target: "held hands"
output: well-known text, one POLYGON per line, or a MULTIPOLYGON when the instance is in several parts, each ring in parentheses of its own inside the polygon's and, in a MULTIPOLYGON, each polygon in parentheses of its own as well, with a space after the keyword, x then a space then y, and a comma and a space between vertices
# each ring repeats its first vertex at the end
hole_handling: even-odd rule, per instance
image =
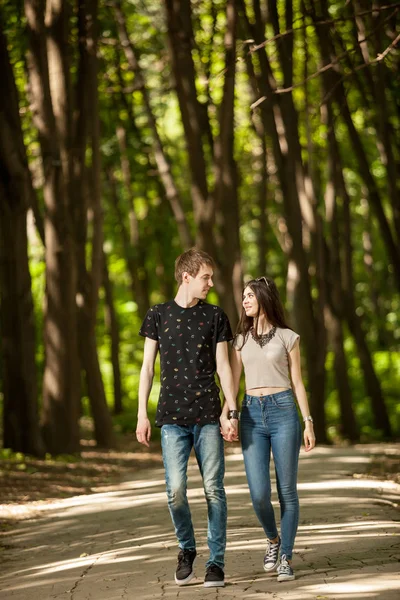
POLYGON ((149 419, 146 417, 138 417, 136 432, 136 437, 138 442, 148 447, 149 447, 149 444, 151 436, 151 425, 149 419))
POLYGON ((224 440, 229 442, 238 441, 238 419, 229 419, 225 416, 221 415, 220 420, 220 429, 222 436, 224 440))
POLYGON ((308 452, 312 450, 315 446, 316 442, 313 425, 313 423, 307 420, 304 431, 304 435, 305 451, 308 452))

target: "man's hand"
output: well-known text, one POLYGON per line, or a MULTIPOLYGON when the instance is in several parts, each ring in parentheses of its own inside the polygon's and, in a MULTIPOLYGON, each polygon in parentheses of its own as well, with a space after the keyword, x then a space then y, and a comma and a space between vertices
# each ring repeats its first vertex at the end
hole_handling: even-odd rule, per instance
POLYGON ((137 422, 136 435, 138 442, 145 445, 145 446, 149 447, 149 444, 151 436, 151 425, 149 419, 146 417, 140 417, 137 422))
POLYGON ((234 441, 238 441, 238 419, 228 419, 227 417, 221 416, 220 419, 220 426, 221 424, 220 430, 224 440, 230 442, 234 441))

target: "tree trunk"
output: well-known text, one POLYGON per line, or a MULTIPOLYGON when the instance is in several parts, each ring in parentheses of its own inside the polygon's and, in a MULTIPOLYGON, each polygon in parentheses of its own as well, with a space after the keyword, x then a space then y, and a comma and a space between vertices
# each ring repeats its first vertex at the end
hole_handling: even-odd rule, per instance
MULTIPOLYGON (((165 213, 167 220, 172 215, 176 221, 178 233, 182 248, 192 247, 193 241, 190 231, 190 227, 185 214, 185 208, 180 197, 178 189, 173 189, 177 182, 172 178, 172 170, 170 174, 164 172, 166 168, 170 169, 170 163, 167 168, 163 161, 169 161, 167 154, 163 147, 157 152, 157 145, 151 145, 144 138, 143 129, 138 127, 135 122, 135 116, 132 106, 132 99, 124 90, 125 81, 120 62, 118 53, 116 53, 115 63, 116 61, 117 78, 120 89, 119 98, 122 105, 128 116, 127 120, 124 124, 127 138, 131 139, 134 137, 141 147, 141 151, 146 158, 146 164, 144 168, 152 172, 157 168, 157 177, 153 178, 155 185, 159 190, 159 194, 165 204, 168 208, 168 212, 165 213), (152 157, 156 158, 156 153, 158 158, 155 165, 152 160, 152 157), (165 153, 165 157, 161 159, 159 152, 165 153)), ((134 46, 128 54, 133 56, 133 64, 136 65, 141 76, 140 81, 143 82, 143 89, 148 93, 145 87, 144 77, 138 61, 135 62, 134 46)), ((148 118, 152 128, 157 126, 154 114, 151 110, 149 97, 147 98, 150 112, 148 118)), ((113 96, 113 103, 115 112, 119 121, 120 105, 115 101, 113 96)))
POLYGON ((375 270, 373 235, 373 221, 367 197, 363 198, 362 203, 364 211, 366 223, 362 236, 363 261, 369 283, 370 296, 373 307, 373 314, 378 323, 377 332, 377 340, 380 348, 385 348, 390 347, 390 343, 385 326, 386 317, 384 308, 381 304, 381 298, 382 284, 380 280, 376 277, 375 270))
POLYGON ((258 253, 258 272, 260 276, 267 273, 267 254, 268 250, 267 237, 269 228, 269 224, 267 218, 268 183, 268 157, 265 133, 260 139, 262 147, 262 153, 260 157, 261 163, 259 188, 258 191, 258 208, 259 214, 258 218, 259 226, 257 245, 258 253))
MULTIPOLYGON (((361 140, 353 121, 340 73, 332 69, 323 72, 327 82, 327 88, 332 91, 333 98, 337 105, 347 129, 349 137, 359 168, 359 172, 368 190, 370 201, 376 216, 386 248, 389 259, 392 263, 395 274, 396 284, 400 290, 400 251, 399 246, 396 242, 384 210, 379 190, 370 169, 367 156, 361 140)), ((331 64, 335 53, 331 38, 331 32, 328 25, 319 24, 320 19, 328 19, 329 15, 325 7, 320 8, 319 4, 312 0, 312 16, 316 24, 315 30, 318 38, 323 65, 331 64)))
POLYGON ((221 260, 221 295, 224 299, 224 307, 232 326, 236 327, 242 304, 242 284, 243 278, 241 260, 239 229, 239 215, 237 186, 237 167, 234 157, 234 101, 236 58, 236 38, 237 16, 234 0, 228 0, 226 5, 227 19, 227 26, 225 36, 225 73, 222 102, 219 108, 220 133, 214 145, 216 169, 216 188, 215 195, 223 245, 220 252, 221 260))
POLYGON ((107 405, 97 351, 97 342, 94 329, 90 324, 87 318, 81 313, 79 321, 81 334, 80 339, 80 353, 82 364, 86 374, 87 389, 90 402, 91 413, 93 417, 95 432, 95 438, 98 446, 104 448, 109 448, 113 446, 115 441, 112 429, 112 423, 110 414, 107 405))
POLYGON ((390 438, 392 434, 389 418, 380 383, 376 373, 366 340, 365 334, 363 330, 360 318, 356 312, 356 303, 354 295, 354 284, 352 270, 351 218, 349 209, 350 201, 344 186, 344 181, 342 190, 344 202, 345 252, 345 258, 346 264, 345 275, 346 281, 345 286, 344 309, 349 328, 354 338, 364 376, 365 385, 367 393, 370 398, 375 427, 383 432, 386 438, 390 438))
MULTIPOLYGON (((261 275, 267 273, 267 254, 268 250, 267 237, 267 233, 269 226, 267 215, 268 177, 268 163, 273 161, 272 157, 268 155, 267 138, 267 132, 265 126, 265 118, 257 111, 253 111, 252 116, 252 124, 257 135, 258 135, 262 149, 261 159, 260 180, 258 194, 258 198, 259 226, 257 242, 258 254, 258 273, 261 275)), ((249 78, 249 83, 252 91, 253 99, 252 105, 258 98, 258 92, 253 64, 247 48, 244 48, 244 58, 249 78)))
MULTIPOLYGON (((376 131, 381 143, 380 146, 382 162, 386 169, 389 192, 389 197, 393 213, 393 221, 396 231, 398 240, 400 241, 400 192, 396 161, 393 150, 390 119, 393 114, 391 103, 387 99, 389 87, 388 82, 388 70, 384 61, 378 61, 367 78, 374 103, 374 114, 376 122, 376 131)), ((372 37, 372 44, 375 56, 383 52, 387 46, 382 39, 386 29, 384 14, 378 12, 370 16, 372 30, 376 33, 372 37)), ((362 15, 355 18, 361 38, 367 38, 362 15)), ((365 40, 363 44, 364 50, 361 54, 366 65, 370 63, 368 44, 365 40)), ((358 2, 353 2, 353 9, 363 12, 358 2)), ((386 37, 388 43, 391 39, 386 37)))
POLYGON ((114 405, 114 414, 116 415, 123 412, 121 376, 119 357, 120 340, 118 320, 114 305, 113 290, 109 275, 106 253, 103 253, 103 285, 105 293, 105 322, 110 334, 111 342, 111 359, 113 371, 114 405))
POLYGON ((110 190, 110 197, 116 216, 118 225, 122 240, 122 244, 126 265, 130 278, 130 284, 133 301, 137 304, 139 316, 143 319, 149 306, 150 301, 148 297, 146 302, 144 296, 139 292, 143 289, 139 280, 137 262, 133 252, 134 249, 131 242, 130 234, 128 230, 125 217, 121 210, 120 201, 114 174, 111 170, 107 170, 107 178, 110 190))
MULTIPOLYGON (((260 75, 256 81, 259 97, 267 98, 260 106, 265 129, 271 139, 279 181, 282 192, 285 217, 291 241, 288 259, 288 274, 296 328, 301 335, 307 364, 308 384, 310 395, 310 405, 313 416, 317 438, 322 442, 327 442, 324 404, 325 392, 325 365, 326 341, 320 315, 315 316, 308 271, 308 258, 303 243, 303 216, 308 228, 312 227, 313 215, 308 196, 304 191, 305 184, 297 126, 298 118, 291 98, 280 103, 279 95, 275 94, 277 87, 265 48, 258 52, 260 75), (300 196, 304 200, 300 207, 300 196)), ((256 44, 264 41, 265 33, 260 25, 262 21, 259 0, 253 0, 253 9, 255 17, 254 24, 250 23, 243 0, 237 0, 244 22, 245 29, 249 37, 255 40, 256 44)), ((281 67, 287 78, 291 79, 291 67, 288 63, 293 59, 286 53, 292 47, 290 42, 283 55, 284 63, 281 67)), ((272 11, 271 16, 276 26, 276 18, 272 11)))
POLYGON ((209 187, 207 181, 207 166, 204 149, 208 141, 207 136, 208 126, 203 122, 209 118, 205 114, 205 110, 197 98, 196 85, 196 74, 192 56, 193 41, 194 37, 191 19, 191 6, 189 0, 165 0, 167 18, 168 34, 171 55, 172 67, 184 130, 186 139, 191 176, 191 191, 195 220, 197 228, 196 246, 208 252, 217 260, 217 254, 216 247, 212 231, 215 218, 215 202, 213 197, 209 192, 209 187))
MULTIPOLYGON (((390 436, 391 432, 390 424, 379 381, 376 375, 359 317, 356 312, 356 303, 354 295, 354 286, 352 262, 351 224, 350 207, 350 202, 343 176, 343 167, 333 126, 334 121, 330 99, 328 103, 330 154, 335 191, 343 198, 343 241, 344 258, 343 279, 343 295, 336 301, 336 305, 347 320, 349 328, 355 340, 363 372, 367 392, 371 399, 372 409, 376 427, 381 430, 386 436, 390 436)), ((326 45, 329 35, 324 26, 318 25, 316 29, 320 44, 322 54, 325 64, 329 59, 329 52, 326 45)), ((322 75, 324 82, 325 90, 331 90, 333 84, 331 71, 325 71, 322 75)), ((337 242, 339 235, 334 230, 333 235, 337 242)), ((343 109, 342 102, 337 108, 343 109)), ((355 132, 354 126, 351 120, 351 124, 355 132)))
MULTIPOLYGON (((166 0, 167 25, 173 73, 186 141, 191 177, 191 192, 196 229, 196 245, 211 254, 216 262, 215 283, 222 305, 234 324, 237 320, 238 305, 242 287, 239 242, 237 227, 229 230, 229 236, 235 238, 230 242, 234 252, 229 259, 231 265, 226 262, 226 250, 218 253, 214 224, 216 220, 220 220, 223 230, 227 233, 230 222, 238 223, 237 200, 233 196, 225 200, 230 205, 222 213, 216 214, 216 195, 225 183, 221 181, 221 151, 214 156, 214 145, 206 105, 200 103, 197 96, 196 85, 197 75, 192 55, 194 35, 192 24, 191 3, 186 0, 166 0), (215 190, 210 191, 209 179, 212 173, 216 173, 215 190)), ((233 158, 229 159, 230 145, 229 136, 233 137, 232 124, 233 98, 232 85, 234 81, 235 61, 235 37, 236 17, 234 4, 228 1, 227 8, 228 22, 226 56, 227 63, 226 68, 225 87, 227 115, 220 111, 220 138, 219 143, 224 145, 224 173, 229 179, 228 187, 230 194, 235 177, 233 158), (227 118, 226 125, 222 122, 227 118)))
POLYGON ((26 208, 20 205, 20 197, 15 197, 13 191, 9 189, 10 178, 1 168, 0 183, 0 276, 0 301, 2 361, 3 397, 3 446, 14 451, 40 456, 44 455, 44 448, 39 429, 37 376, 35 360, 35 324, 27 250, 26 219, 26 208))
MULTIPOLYGON (((59 137, 52 105, 46 44, 47 36, 44 23, 45 0, 25 0, 25 9, 29 45, 28 60, 30 87, 36 126, 38 131, 42 154, 44 181, 45 220, 46 300, 44 334, 44 340, 46 360, 43 385, 43 412, 42 416, 43 434, 47 449, 53 453, 71 453, 79 450, 78 406, 79 402, 79 375, 77 362, 76 315, 75 299, 76 291, 73 244, 67 208, 67 192, 63 175, 59 137)), ((56 10, 50 16, 48 27, 51 35, 56 36, 56 32, 52 31, 52 19, 56 19, 56 10)))
POLYGON ((352 393, 348 375, 348 368, 347 361, 344 349, 344 341, 342 324, 339 318, 331 312, 326 320, 333 352, 334 352, 334 370, 336 385, 338 392, 338 398, 340 410, 340 432, 341 436, 353 442, 359 441, 359 434, 352 403, 352 393))
POLYGON ((344 350, 344 342, 342 326, 340 320, 335 318, 332 324, 331 332, 332 338, 332 345, 335 357, 334 360, 335 378, 338 391, 341 419, 341 435, 353 442, 359 441, 359 434, 352 403, 352 393, 348 376, 347 362, 344 350))
POLYGON ((128 201, 129 211, 130 233, 129 251, 133 265, 133 270, 131 274, 134 276, 135 292, 135 300, 138 306, 138 312, 141 318, 144 318, 150 304, 148 288, 148 279, 145 261, 145 254, 142 241, 140 237, 138 220, 136 214, 134 203, 134 198, 132 192, 132 184, 130 164, 127 152, 126 133, 125 129, 120 123, 117 128, 117 137, 120 150, 121 162, 121 166, 125 187, 125 191, 128 201))
POLYGON ((7 41, 3 33, 2 19, 0 14, 0 70, 2 74, 3 92, 0 96, 0 305, 1 341, 3 360, 3 446, 14 451, 40 456, 44 455, 44 447, 39 428, 37 376, 35 360, 35 321, 28 258, 27 229, 26 217, 31 198, 32 185, 25 150, 19 112, 18 95, 7 49, 7 41))
MULTIPOLYGON (((341 418, 341 425, 340 432, 342 436, 352 441, 356 441, 360 438, 353 407, 353 401, 344 346, 344 339, 342 322, 344 318, 343 311, 344 300, 342 284, 341 243, 337 199, 340 195, 341 185, 337 177, 337 173, 340 157, 335 135, 334 122, 334 113, 331 99, 328 99, 326 105, 326 124, 328 132, 328 179, 325 191, 325 217, 328 227, 326 231, 325 244, 329 252, 329 267, 327 271, 327 282, 326 305, 324 311, 325 321, 334 355, 334 368, 341 418)), ((323 89, 326 98, 326 79, 323 75, 322 82, 323 89)))
POLYGON ((81 263, 80 268, 81 279, 80 284, 82 303, 79 312, 79 322, 81 359, 86 375, 88 392, 95 430, 95 437, 98 445, 107 448, 112 447, 114 443, 114 437, 111 417, 107 404, 98 356, 96 334, 96 322, 99 290, 103 274, 103 215, 101 203, 100 142, 98 97, 97 23, 98 19, 98 0, 89 0, 85 5, 85 35, 86 44, 82 51, 86 53, 87 77, 86 87, 90 112, 84 106, 82 110, 88 120, 87 129, 90 133, 90 143, 92 162, 87 172, 89 205, 92 213, 91 263, 89 269, 86 269, 85 248, 81 248, 79 255, 81 263))
POLYGON ((176 222, 181 243, 183 249, 188 250, 193 244, 189 226, 183 207, 178 188, 172 174, 170 162, 165 152, 158 132, 157 123, 151 107, 149 93, 147 89, 136 51, 134 46, 129 39, 125 17, 122 9, 122 5, 119 0, 114 7, 120 41, 130 68, 135 75, 136 89, 139 89, 142 95, 145 110, 148 122, 154 138, 154 157, 157 165, 159 176, 165 191, 165 195, 169 202, 176 222))

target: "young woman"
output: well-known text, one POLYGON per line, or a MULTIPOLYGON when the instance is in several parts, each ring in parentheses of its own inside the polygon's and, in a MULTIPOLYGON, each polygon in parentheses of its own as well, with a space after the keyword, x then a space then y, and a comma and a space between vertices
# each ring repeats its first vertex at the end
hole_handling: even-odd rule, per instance
POLYGON ((264 558, 264 570, 271 575, 277 570, 279 582, 295 579, 292 565, 292 552, 298 524, 299 506, 297 491, 297 476, 299 452, 301 444, 301 431, 295 399, 297 399, 305 425, 304 434, 305 450, 310 451, 315 445, 313 423, 301 374, 299 342, 299 335, 289 328, 285 320, 283 307, 275 283, 270 278, 262 277, 248 282, 243 292, 243 311, 233 343, 232 368, 236 395, 238 391, 243 365, 245 373, 245 394, 241 409, 240 434, 247 477, 254 509, 268 539, 267 549, 264 558), (281 511, 281 537, 278 532, 271 500, 270 459, 271 449, 274 459, 278 494, 281 511))

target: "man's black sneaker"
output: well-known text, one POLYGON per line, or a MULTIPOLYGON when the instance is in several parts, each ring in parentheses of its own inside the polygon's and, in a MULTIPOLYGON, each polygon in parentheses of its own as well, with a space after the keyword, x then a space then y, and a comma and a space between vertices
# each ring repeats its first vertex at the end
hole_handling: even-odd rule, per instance
POLYGON ((204 587, 224 587, 225 582, 224 581, 224 572, 218 565, 212 564, 206 569, 206 573, 204 583, 204 587))
POLYGON ((176 584, 181 586, 189 583, 194 576, 193 563, 196 557, 196 550, 181 550, 178 555, 178 563, 175 574, 175 580, 176 584))

